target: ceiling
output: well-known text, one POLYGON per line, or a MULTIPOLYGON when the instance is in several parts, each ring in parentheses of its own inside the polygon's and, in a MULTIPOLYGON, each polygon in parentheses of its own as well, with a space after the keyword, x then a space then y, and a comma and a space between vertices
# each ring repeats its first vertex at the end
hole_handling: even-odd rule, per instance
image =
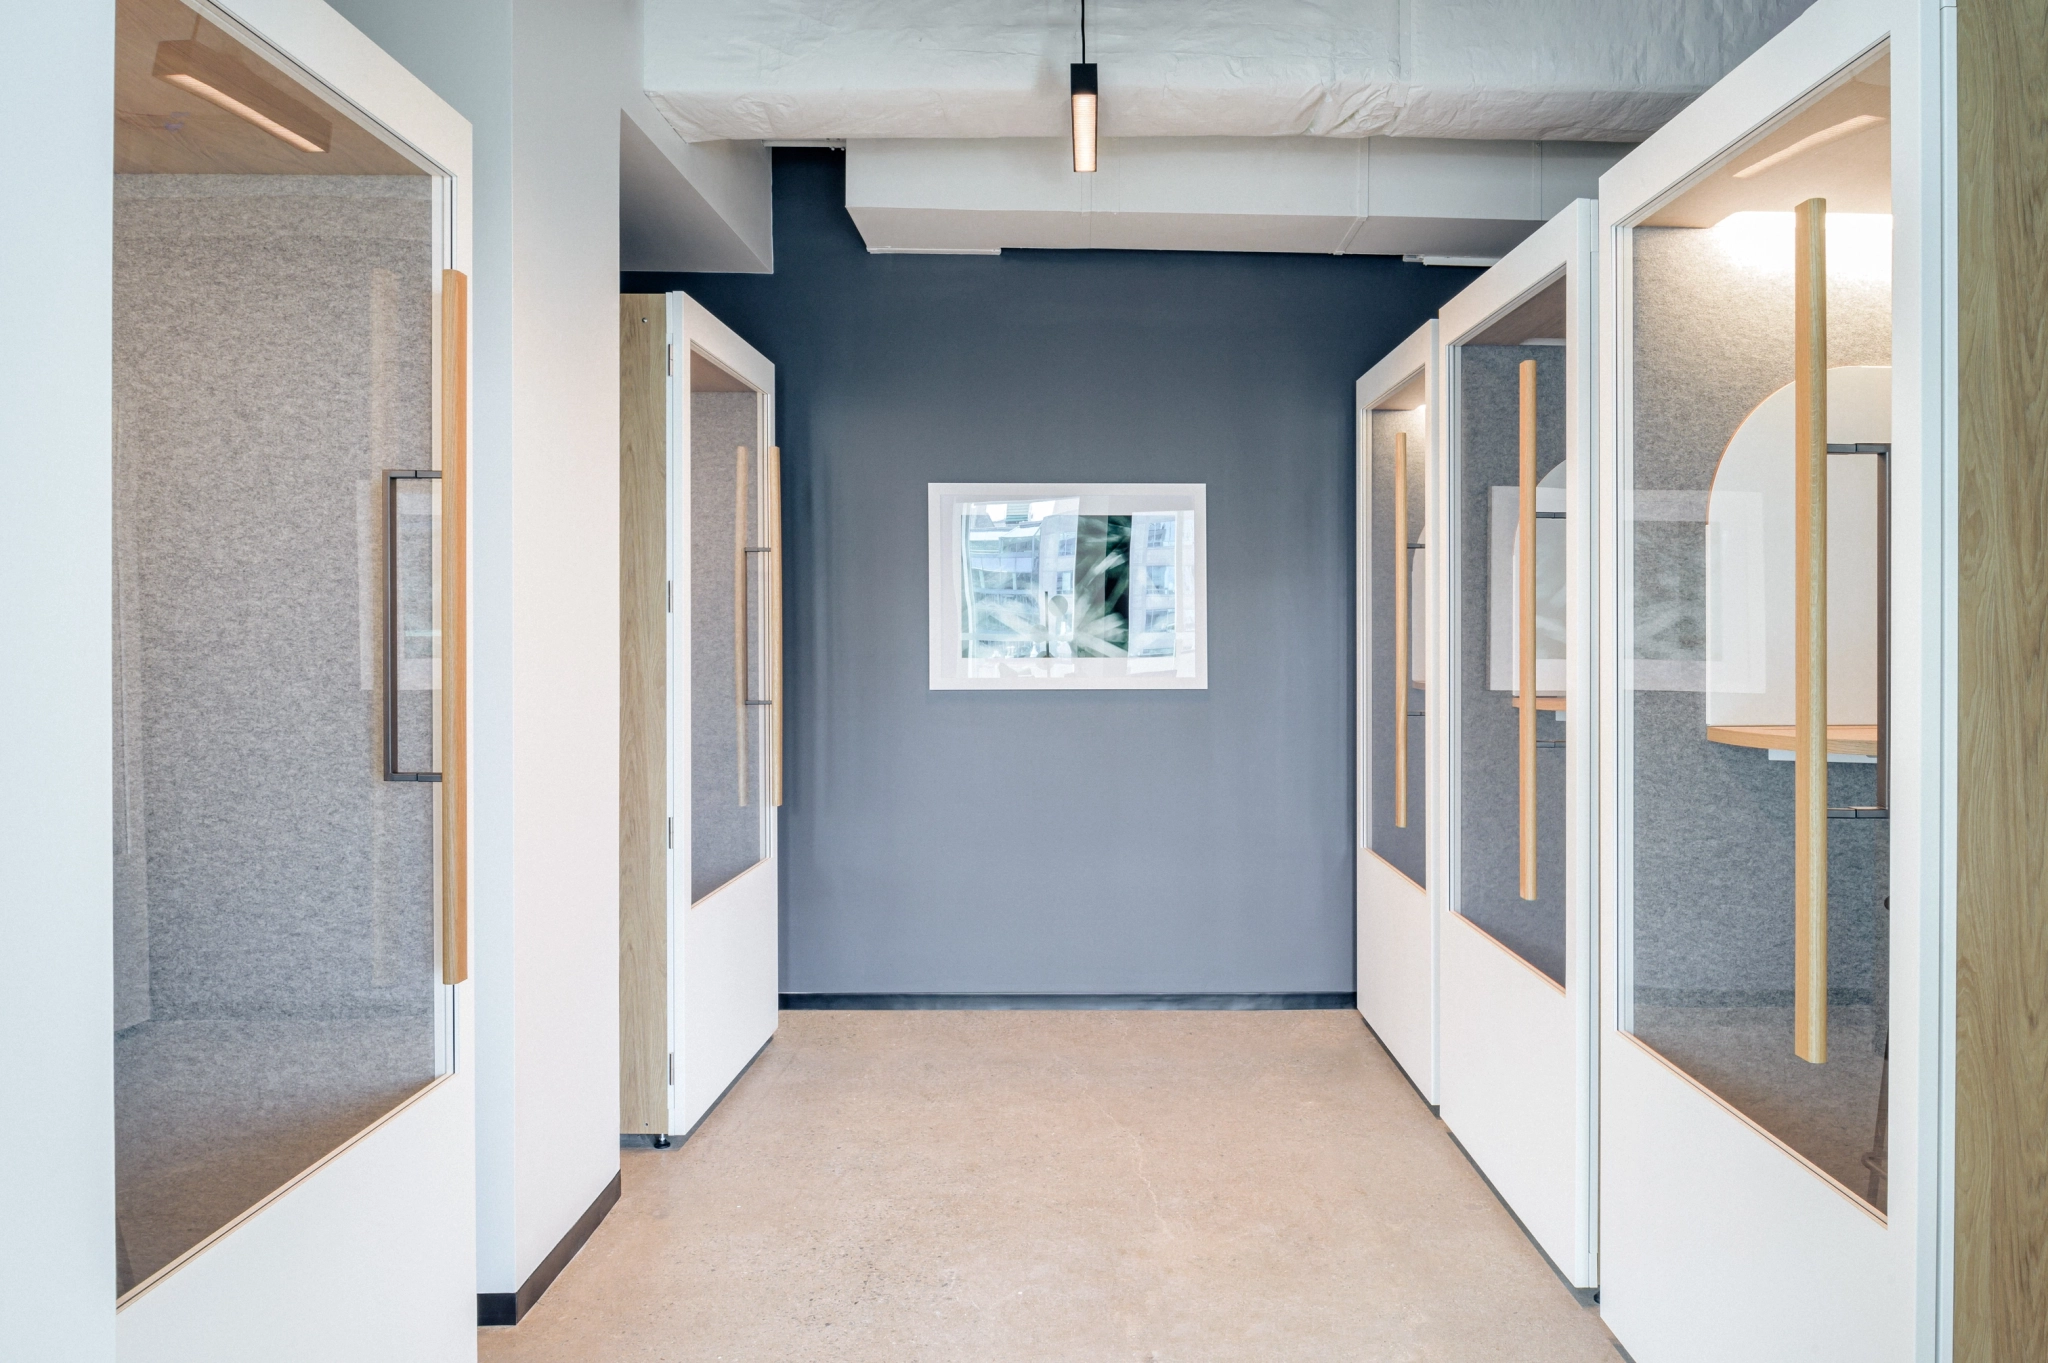
MULTIPOLYGON (((1640 140, 1804 10, 1809 0, 1150 0, 1096 0, 1089 8, 1089 57, 1100 65, 1102 133, 1109 137, 1395 136, 1625 142, 1640 140)), ((1031 138, 1065 134, 1067 64, 1081 57, 1075 0, 645 0, 645 85, 655 102, 684 139, 1031 138)))

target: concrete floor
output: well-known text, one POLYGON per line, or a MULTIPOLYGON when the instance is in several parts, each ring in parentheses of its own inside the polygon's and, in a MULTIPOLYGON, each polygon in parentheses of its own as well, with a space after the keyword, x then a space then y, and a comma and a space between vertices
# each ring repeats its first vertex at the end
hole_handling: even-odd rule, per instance
POLYGON ((480 1332, 486 1363, 742 1360, 764 1363, 1047 1360, 1220 1363, 1230 1360, 1413 1360, 1616 1363, 1617 1354, 1596 1313, 1580 1306, 1494 1198, 1353 1011, 1314 1012, 785 1012, 776 1040, 688 1143, 667 1151, 625 1150, 623 1200, 519 1327, 480 1332))

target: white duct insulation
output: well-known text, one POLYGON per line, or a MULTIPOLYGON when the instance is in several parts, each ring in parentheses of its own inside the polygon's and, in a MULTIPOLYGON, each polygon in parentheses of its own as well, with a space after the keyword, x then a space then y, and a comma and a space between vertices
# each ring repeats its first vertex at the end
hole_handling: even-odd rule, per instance
MULTIPOLYGON (((1106 0, 1088 10, 1088 57, 1100 64, 1104 137, 1404 137, 1632 142, 1649 134, 1801 12, 1807 0, 1106 0)), ((1067 134, 1067 65, 1081 57, 1076 0, 645 0, 645 87, 677 130, 689 141, 1058 137, 1067 134)))

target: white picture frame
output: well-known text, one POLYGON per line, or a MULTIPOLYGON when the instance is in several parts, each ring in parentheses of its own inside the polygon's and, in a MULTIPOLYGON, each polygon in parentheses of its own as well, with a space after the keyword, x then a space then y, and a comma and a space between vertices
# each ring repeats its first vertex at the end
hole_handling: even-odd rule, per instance
POLYGON ((1207 689, 1205 484, 1069 483, 934 483, 928 485, 929 687, 934 690, 1130 689, 1207 689))

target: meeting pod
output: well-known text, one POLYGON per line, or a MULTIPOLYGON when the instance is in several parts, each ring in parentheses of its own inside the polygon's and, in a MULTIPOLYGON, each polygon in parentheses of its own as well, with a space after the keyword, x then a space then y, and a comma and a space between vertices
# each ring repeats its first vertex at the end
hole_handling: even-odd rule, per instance
POLYGON ((773 1036, 778 1018, 778 810, 782 803, 782 576, 780 451, 774 444, 775 366, 686 294, 621 296, 621 858, 620 907, 621 1131, 666 1144, 691 1132, 773 1036))
POLYGON ((117 1342, 123 1358, 373 1358, 429 1337, 458 1345, 473 1323, 474 1147, 468 980, 465 564, 470 128, 462 118, 321 3, 276 0, 224 9, 169 0, 121 0, 113 9, 112 482, 101 487, 112 528, 113 790, 117 1342), (356 1309, 331 1309, 340 1285, 356 1309))
POLYGON ((1926 263, 1939 242, 1938 46, 1915 8, 1822 0, 1603 177, 1601 596, 1602 935, 1600 1249, 1603 1316, 1637 1360, 1905 1358, 1932 1318, 1938 1036, 1941 604, 1940 274, 1926 263))
POLYGON ((1595 1287, 1596 1029, 1592 572, 1594 248, 1598 206, 1580 199, 1532 235, 1441 309, 1441 627, 1431 667, 1435 780, 1443 819, 1432 845, 1431 882, 1438 911, 1438 1098, 1445 1123, 1567 1281, 1582 1291, 1595 1287))
POLYGON ((1358 776, 1357 1000, 1360 1012, 1427 1102, 1437 1104, 1437 932, 1429 889, 1433 785, 1428 776, 1426 730, 1436 709, 1428 703, 1432 573, 1428 542, 1437 435, 1437 322, 1431 320, 1356 381, 1358 776))

